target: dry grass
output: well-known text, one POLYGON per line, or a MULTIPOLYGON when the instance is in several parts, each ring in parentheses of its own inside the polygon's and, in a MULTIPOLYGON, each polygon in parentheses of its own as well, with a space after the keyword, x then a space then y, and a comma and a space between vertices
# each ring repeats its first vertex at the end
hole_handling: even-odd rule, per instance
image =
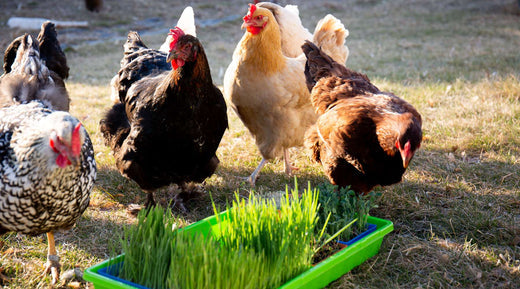
MULTIPOLYGON (((333 283, 327 288, 520 288, 520 53, 520 13, 515 0, 437 1, 328 0, 324 1, 298 1, 304 24, 311 29, 324 14, 331 13, 343 20, 350 31, 348 42, 350 49, 349 67, 367 74, 377 86, 393 92, 414 104, 424 117, 425 140, 402 183, 384 189, 378 206, 370 214, 394 221, 395 231, 386 237, 379 254, 333 283)), ((90 29, 59 29, 60 39, 66 48, 72 75, 67 83, 72 99, 71 112, 83 121, 94 142, 99 171, 90 206, 73 230, 56 236, 64 270, 77 266, 84 269, 108 257, 108 244, 115 233, 136 220, 125 214, 126 204, 144 201, 144 196, 133 182, 125 179, 117 171, 109 149, 104 146, 98 128, 99 118, 110 105, 108 82, 118 67, 122 50, 121 45, 129 29, 145 32, 144 40, 155 48, 163 41, 163 31, 173 25, 184 6, 162 1, 106 1, 105 10, 99 14, 90 14, 82 7, 82 1, 72 1, 65 6, 58 0, 39 1, 23 0, 0 2, 0 23, 4 23, 10 15, 53 18, 63 20, 90 20, 90 29)), ((252 189, 240 178, 250 174, 260 160, 254 141, 236 116, 230 111, 230 128, 225 134, 218 152, 221 164, 216 174, 206 181, 203 194, 196 194, 187 204, 188 214, 177 213, 183 225, 194 222, 212 213, 209 192, 219 205, 230 201, 236 189, 245 195, 252 189)), ((246 1, 229 0, 214 4, 210 1, 192 1, 199 24, 198 33, 207 51, 215 82, 220 84, 235 45, 241 36, 240 17, 246 10, 246 1), (238 14, 234 20, 211 26, 207 20, 220 18, 238 14)), ((26 288, 47 287, 50 279, 39 279, 45 260, 46 240, 42 237, 27 237, 12 233, 0 238, 0 272, 12 280, 1 282, 6 288, 26 288)), ((293 181, 284 175, 282 161, 267 164, 258 181, 256 191, 269 196, 293 181)), ((304 150, 294 150, 300 183, 325 181, 318 166, 310 162, 304 150)), ((12 39, 24 31, 0 26, 0 47, 5 48, 12 39)), ((171 187, 158 195, 165 206, 177 190, 171 187)))

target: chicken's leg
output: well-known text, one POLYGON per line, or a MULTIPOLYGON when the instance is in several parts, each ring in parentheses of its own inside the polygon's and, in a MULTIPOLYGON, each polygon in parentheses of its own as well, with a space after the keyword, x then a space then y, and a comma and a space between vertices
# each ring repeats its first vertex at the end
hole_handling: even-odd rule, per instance
POLYGON ((261 162, 259 164, 252 174, 246 179, 250 182, 250 183, 252 187, 254 187, 256 182, 256 180, 260 171, 263 167, 267 161, 265 158, 262 158, 261 162))
POLYGON ((151 191, 145 191, 145 192, 147 196, 147 200, 145 202, 145 208, 148 209, 149 209, 155 206, 156 204, 155 200, 154 199, 154 191, 150 190, 151 191))
POLYGON ((48 245, 48 252, 46 266, 43 274, 47 274, 51 273, 52 277, 52 284, 56 284, 59 279, 60 269, 61 266, 59 262, 60 259, 57 253, 55 246, 54 234, 52 231, 47 233, 48 245))
MULTIPOLYGON (((152 208, 156 205, 156 203, 154 199, 154 191, 152 190, 144 190, 145 195, 146 193, 147 198, 144 204, 144 208, 148 210, 152 208)), ((127 213, 135 217, 138 215, 138 214, 143 208, 141 205, 137 204, 129 204, 127 208, 127 213)))
POLYGON ((299 168, 291 165, 288 149, 284 149, 283 154, 284 152, 284 158, 285 172, 288 176, 292 176, 294 170, 299 170, 299 168))

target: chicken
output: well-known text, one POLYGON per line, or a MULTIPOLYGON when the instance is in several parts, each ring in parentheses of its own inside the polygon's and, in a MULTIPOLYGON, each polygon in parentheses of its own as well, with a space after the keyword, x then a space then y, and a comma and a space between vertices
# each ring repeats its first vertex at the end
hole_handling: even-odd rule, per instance
POLYGON ((344 43, 345 38, 348 37, 349 32, 340 21, 334 21, 333 16, 329 14, 318 22, 313 36, 302 24, 299 14, 299 8, 295 5, 287 5, 283 7, 271 2, 259 2, 256 6, 268 9, 272 12, 279 26, 281 37, 282 52, 285 56, 295 58, 302 54, 301 46, 304 44, 305 40, 313 41, 315 43, 319 43, 323 46, 327 47, 327 51, 338 63, 345 63, 348 57, 349 52, 348 48, 344 43), (337 33, 333 38, 327 33, 319 33, 324 29, 328 29, 337 33), (332 26, 324 28, 325 23, 332 26), (325 42, 330 41, 330 43, 325 42))
POLYGON ((58 280, 60 266, 54 242, 54 230, 71 228, 89 205, 90 193, 96 179, 96 166, 92 144, 85 129, 78 120, 65 111, 51 111, 36 101, 26 104, 18 104, 0 109, 0 234, 12 231, 30 235, 47 233, 48 241, 48 251, 46 273, 52 272, 53 284, 58 280))
MULTIPOLYGON (((116 74, 111 81, 111 100, 115 103, 119 102, 121 97, 124 98, 127 90, 135 81, 141 78, 132 74, 141 75, 148 75, 171 70, 172 68, 171 64, 166 61, 166 57, 170 50, 170 44, 173 38, 169 33, 164 42, 158 50, 149 48, 145 45, 137 32, 130 31, 124 46, 124 56, 120 63, 120 68, 127 67, 120 72, 131 74, 122 76, 116 74), (140 58, 140 61, 131 63, 132 68, 126 66, 130 64, 135 58, 140 58)), ((183 11, 178 21, 176 26, 180 28, 184 33, 196 37, 196 31, 193 7, 187 6, 183 11)))
POLYGON ((389 92, 383 92, 371 83, 366 75, 353 71, 334 61, 314 44, 307 42, 302 48, 307 57, 305 72, 308 87, 311 92, 311 100, 319 117, 315 125, 308 130, 305 136, 305 146, 311 150, 314 161, 321 163, 326 174, 332 184, 344 187, 348 186, 357 193, 367 193, 378 185, 385 186, 400 182, 404 173, 416 151, 420 146, 422 138, 422 117, 411 104, 389 92))
POLYGON ((136 81, 140 80, 143 76, 147 76, 173 70, 171 64, 166 61, 167 53, 155 49, 151 49, 146 46, 140 37, 138 33, 134 31, 129 31, 126 43, 123 45, 124 49, 124 56, 120 62, 121 68, 119 72, 111 79, 111 90, 112 88, 111 98, 114 103, 123 102, 126 97, 128 90, 136 81))
MULTIPOLYGON (((283 155, 286 174, 291 175, 296 168, 291 163, 288 152, 289 148, 302 145, 305 131, 316 121, 316 116, 309 99, 309 92, 306 87, 304 73, 305 57, 302 52, 298 58, 292 58, 284 56, 282 51, 280 30, 278 24, 270 10, 251 4, 248 14, 244 18, 243 28, 248 29, 235 49, 232 61, 227 68, 224 79, 224 94, 228 103, 235 111, 249 131, 254 137, 258 148, 262 156, 261 162, 247 180, 254 186, 259 173, 267 161, 283 155)), ((335 40, 322 42, 324 49, 335 50, 337 45, 343 46, 346 33, 339 28, 343 27, 340 21, 329 14, 316 29, 316 35, 317 39, 335 40)))
POLYGON ((69 69, 65 55, 61 50, 54 24, 48 21, 43 23, 37 39, 28 34, 19 37, 14 40, 5 51, 4 60, 4 73, 0 78, 0 107, 16 104, 29 102, 33 100, 39 100, 51 109, 58 110, 69 111, 70 99, 65 86, 64 80, 68 77, 69 69))
MULTIPOLYGON (((146 208, 154 204, 153 192, 162 187, 172 184, 182 185, 191 182, 202 182, 214 173, 219 161, 215 153, 227 126, 226 104, 221 92, 213 83, 208 62, 203 47, 197 38, 191 35, 185 34, 178 26, 170 32, 172 39, 168 55, 163 59, 174 68, 168 71, 155 70, 146 66, 155 61, 156 50, 150 56, 141 48, 135 48, 142 53, 120 70, 117 83, 125 88, 118 91, 122 103, 115 104, 106 114, 100 122, 100 126, 105 142, 113 151, 119 171, 125 176, 135 181, 147 194, 146 208)), ((128 43, 141 43, 134 39, 138 34, 130 31, 128 43)))
POLYGON ((100 12, 102 7, 103 7, 103 0, 85 0, 85 5, 87 9, 88 10, 92 12, 100 12))

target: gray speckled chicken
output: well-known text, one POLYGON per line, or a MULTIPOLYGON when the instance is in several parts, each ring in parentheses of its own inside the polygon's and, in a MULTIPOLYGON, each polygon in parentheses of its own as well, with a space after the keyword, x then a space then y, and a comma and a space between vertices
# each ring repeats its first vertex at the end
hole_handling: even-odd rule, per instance
POLYGON ((0 107, 8 106, 14 104, 27 103, 34 100, 40 101, 48 107, 54 110, 68 111, 70 102, 69 96, 66 89, 64 81, 69 75, 69 69, 65 55, 61 50, 54 24, 48 21, 42 24, 41 31, 36 39, 27 33, 13 40, 10 45, 6 48, 4 55, 4 73, 0 78, 0 107))
POLYGON ((89 205, 90 193, 96 177, 96 166, 92 144, 86 130, 77 119, 66 112, 49 110, 40 103, 32 102, 28 104, 20 104, 0 109, 0 234, 12 231, 30 235, 47 233, 48 241, 48 259, 45 272, 51 272, 54 284, 59 277, 59 261, 54 244, 53 231, 72 227, 89 205))

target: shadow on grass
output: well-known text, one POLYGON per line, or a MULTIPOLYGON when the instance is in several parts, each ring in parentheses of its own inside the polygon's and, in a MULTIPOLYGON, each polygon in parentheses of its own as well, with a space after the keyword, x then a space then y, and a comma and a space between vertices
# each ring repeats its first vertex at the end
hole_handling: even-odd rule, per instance
POLYGON ((412 288, 425 286, 435 288, 515 288, 519 285, 513 281, 520 278, 519 263, 520 255, 520 194, 518 189, 519 175, 509 173, 520 171, 520 165, 482 158, 481 161, 455 154, 455 158, 442 157, 449 153, 442 151, 426 151, 415 159, 403 182, 392 186, 376 189, 383 192, 378 208, 371 209, 370 215, 390 220, 394 223, 395 230, 385 238, 378 258, 363 264, 327 288, 335 288, 335 284, 344 284, 346 279, 364 288, 375 288, 379 285, 385 288, 412 288), (373 272, 380 272, 379 277, 374 279, 373 272))
MULTIPOLYGON (((135 203, 143 205, 146 196, 135 182, 124 177, 116 169, 109 167, 99 167, 95 190, 100 193, 91 197, 91 206, 78 221, 76 226, 71 232, 65 233, 57 238, 57 242, 74 244, 77 248, 76 250, 87 252, 93 256, 102 259, 108 258, 107 244, 113 241, 133 219, 124 212, 128 204, 135 203)), ((294 178, 289 177, 282 172, 275 172, 268 168, 262 171, 257 185, 254 189, 250 187, 249 183, 243 180, 243 176, 247 176, 251 173, 244 167, 229 167, 221 165, 212 177, 208 178, 200 190, 191 192, 184 202, 187 212, 173 208, 173 214, 182 216, 189 223, 194 222, 214 214, 213 203, 220 210, 225 210, 227 205, 231 204, 235 197, 234 193, 238 191, 240 195, 247 196, 252 189, 260 194, 266 194, 273 191, 285 191, 286 184, 290 188, 294 187, 294 178)), ((172 202, 180 190, 173 185, 159 190, 154 195, 160 205, 173 207, 172 202)), ((307 188, 307 183, 315 184, 326 180, 325 178, 303 171, 298 171, 297 176, 300 189, 307 188)))
MULTIPOLYGON (((515 239, 520 236, 519 214, 520 206, 520 195, 518 189, 519 175, 510 173, 520 171, 520 165, 485 159, 478 161, 473 158, 463 158, 456 156, 452 158, 441 158, 447 153, 436 151, 428 151, 428 157, 435 156, 435 164, 423 157, 416 159, 413 168, 414 172, 401 183, 384 189, 379 208, 373 210, 372 214, 394 221, 397 233, 416 237, 425 240, 435 237, 447 238, 462 243, 470 239, 479 246, 501 246, 515 248, 515 239)), ((520 249, 516 243, 516 251, 520 255, 520 249)))
POLYGON ((511 248, 502 248, 498 247, 482 248, 472 240, 460 241, 435 237, 425 240, 412 235, 391 233, 384 239, 381 249, 377 257, 370 260, 356 268, 336 282, 326 288, 335 288, 339 284, 344 283, 346 279, 357 284, 362 288, 430 288, 517 288, 516 280, 520 277, 520 273, 515 267, 514 261, 515 253, 511 248), (374 278, 374 272, 378 272, 378 278, 374 278))

